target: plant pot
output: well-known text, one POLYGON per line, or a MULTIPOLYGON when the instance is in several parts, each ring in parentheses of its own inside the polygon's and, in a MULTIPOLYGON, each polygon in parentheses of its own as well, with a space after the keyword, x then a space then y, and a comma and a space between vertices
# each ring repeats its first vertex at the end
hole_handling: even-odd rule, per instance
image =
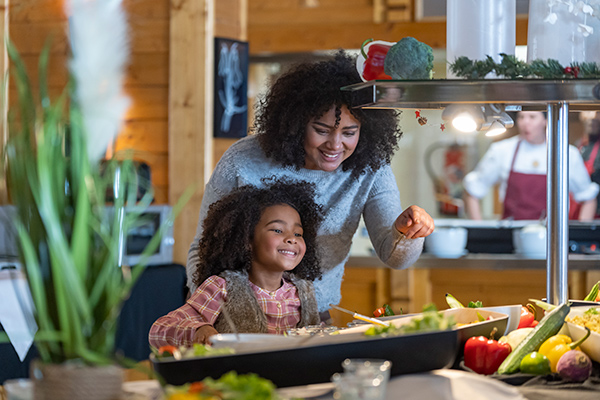
POLYGON ((34 384, 34 400, 55 400, 74 399, 97 400, 118 400, 122 399, 123 372, 121 368, 115 365, 101 366, 94 366, 67 364, 45 364, 37 360, 32 363, 31 370, 31 379, 34 384))

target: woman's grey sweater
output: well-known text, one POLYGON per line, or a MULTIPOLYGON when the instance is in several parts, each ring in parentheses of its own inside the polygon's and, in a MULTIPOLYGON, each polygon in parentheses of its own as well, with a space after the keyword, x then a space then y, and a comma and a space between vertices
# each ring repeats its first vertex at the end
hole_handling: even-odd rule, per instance
POLYGON ((293 180, 313 182, 316 188, 316 196, 315 201, 323 206, 324 218, 319 231, 317 241, 323 276, 314 282, 319 312, 329 309, 329 304, 339 304, 341 297, 341 283, 353 236, 363 215, 369 236, 378 257, 387 265, 393 268, 404 268, 413 264, 421 254, 424 239, 407 239, 393 227, 393 223, 402 212, 399 193, 395 179, 389 164, 376 171, 368 170, 357 178, 351 176, 351 171, 343 171, 339 168, 332 172, 291 167, 284 167, 266 157, 259 144, 256 136, 248 136, 234 143, 225 153, 217 165, 205 189, 201 207, 197 231, 189 251, 187 263, 188 286, 193 293, 197 287, 192 281, 192 275, 198 264, 198 246, 202 233, 202 224, 210 205, 229 193, 234 188, 246 185, 265 186, 261 180, 266 177, 286 177, 293 180))

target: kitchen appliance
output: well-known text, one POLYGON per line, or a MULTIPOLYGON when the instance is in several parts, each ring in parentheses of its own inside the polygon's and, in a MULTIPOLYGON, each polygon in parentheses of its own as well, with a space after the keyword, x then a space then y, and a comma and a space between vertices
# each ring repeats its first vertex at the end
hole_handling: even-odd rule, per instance
MULTIPOLYGON (((123 254, 123 264, 133 266, 137 264, 141 261, 143 252, 154 236, 166 222, 172 211, 172 207, 168 205, 151 205, 141 210, 141 223, 132 228, 127 232, 125 248, 123 254)), ((158 247, 146 260, 146 266, 173 264, 173 248, 174 244, 173 227, 170 223, 166 228, 163 236, 158 247)), ((137 207, 126 207, 126 212, 140 211, 137 207)))
MULTIPOLYGON (((159 230, 162 225, 166 222, 173 208, 168 205, 151 205, 142 209, 138 207, 126 207, 125 212, 141 212, 141 222, 127 232, 126 243, 123 253, 123 265, 133 266, 140 262, 142 253, 152 238, 159 230)), ((10 261, 17 260, 19 256, 17 242, 16 231, 13 220, 16 215, 16 207, 8 205, 0 206, 0 260, 6 260, 10 261)), ((159 246, 147 259, 147 266, 172 264, 174 240, 172 225, 165 225, 164 233, 159 246)), ((108 207, 108 215, 110 219, 111 207, 108 207)))

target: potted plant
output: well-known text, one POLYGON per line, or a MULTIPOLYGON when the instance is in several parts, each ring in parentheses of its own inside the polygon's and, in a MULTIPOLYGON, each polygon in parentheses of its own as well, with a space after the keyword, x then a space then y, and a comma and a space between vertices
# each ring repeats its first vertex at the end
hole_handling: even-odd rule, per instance
MULTIPOLYGON (((40 356, 32 369, 36 398, 60 398, 115 399, 120 397, 122 376, 115 358, 116 323, 120 309, 142 269, 119 265, 119 256, 126 231, 139 221, 141 210, 152 201, 151 190, 138 202, 135 172, 131 160, 109 162, 101 172, 100 161, 108 144, 113 140, 129 102, 123 95, 121 85, 128 52, 126 23, 119 2, 100 0, 69 0, 67 5, 70 14, 69 25, 73 56, 70 63, 70 81, 60 97, 51 100, 45 85, 49 46, 42 52, 39 65, 39 95, 34 94, 24 65, 16 49, 8 41, 7 48, 14 67, 11 71, 18 91, 18 109, 9 113, 9 139, 4 150, 9 194, 17 210, 16 225, 20 254, 32 296, 38 330, 34 339, 40 356), (106 206, 106 191, 113 189, 113 204, 106 206), (139 211, 125 213, 125 208, 132 205, 139 211)), ((159 244, 162 228, 146 250, 149 255, 159 244)))

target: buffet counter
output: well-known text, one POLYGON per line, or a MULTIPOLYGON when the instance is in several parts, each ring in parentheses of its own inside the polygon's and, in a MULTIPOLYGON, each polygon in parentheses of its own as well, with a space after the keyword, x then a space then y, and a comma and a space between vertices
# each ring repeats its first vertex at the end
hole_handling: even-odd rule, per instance
MULTIPOLYGON (((526 304, 530 298, 540 299, 546 297, 546 259, 528 259, 516 254, 471 253, 456 259, 438 258, 424 252, 413 266, 404 270, 394 270, 387 267, 376 257, 361 256, 349 258, 342 286, 342 307, 370 315, 373 310, 388 302, 395 312, 420 312, 424 304, 433 302, 440 309, 447 308, 444 295, 449 292, 461 301, 481 300, 484 305, 490 306, 510 304, 526 304)), ((600 279, 600 255, 570 254, 568 283, 570 299, 583 299, 593 284, 600 279)), ((351 320, 340 313, 331 311, 335 325, 344 325, 351 320)))

